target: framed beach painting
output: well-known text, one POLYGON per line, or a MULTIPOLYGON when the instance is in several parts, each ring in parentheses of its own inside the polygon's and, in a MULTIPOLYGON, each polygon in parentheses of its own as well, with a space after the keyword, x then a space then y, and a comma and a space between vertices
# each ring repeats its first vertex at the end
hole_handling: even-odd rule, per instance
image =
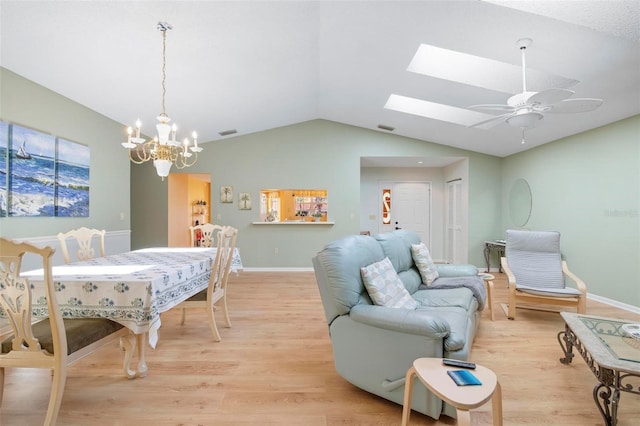
POLYGON ((57 138, 57 150, 55 176, 56 176, 55 197, 56 216, 69 217, 89 217, 89 211, 90 179, 90 149, 88 146, 69 141, 64 139, 57 138))
POLYGON ((8 136, 9 124, 0 120, 0 217, 3 217, 7 215, 7 170, 8 136))
POLYGON ((13 124, 10 125, 9 132, 9 163, 10 177, 8 187, 8 215, 13 216, 55 216, 55 157, 56 145, 54 136, 13 124))

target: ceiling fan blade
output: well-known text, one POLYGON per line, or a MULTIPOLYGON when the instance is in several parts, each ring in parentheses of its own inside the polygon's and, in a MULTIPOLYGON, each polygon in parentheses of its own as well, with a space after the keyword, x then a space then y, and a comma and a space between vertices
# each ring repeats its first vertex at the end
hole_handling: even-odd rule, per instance
POLYGON ((587 112, 592 111, 596 109, 603 103, 603 99, 585 98, 578 98, 574 99, 568 99, 553 105, 550 105, 550 109, 544 112, 555 113, 576 113, 587 112))
POLYGON ((529 97, 526 102, 528 104, 541 105, 545 106, 554 104, 565 100, 572 96, 576 92, 565 89, 553 88, 538 92, 529 97))
POLYGON ((509 113, 503 114, 493 117, 489 119, 478 122, 468 126, 466 127, 471 128, 478 127, 484 125, 497 121, 499 121, 503 120, 507 117, 514 115, 515 114, 511 112, 509 113))
POLYGON ((467 107, 467 109, 478 111, 513 111, 516 109, 515 108, 509 105, 503 104, 478 104, 480 105, 475 105, 467 107))

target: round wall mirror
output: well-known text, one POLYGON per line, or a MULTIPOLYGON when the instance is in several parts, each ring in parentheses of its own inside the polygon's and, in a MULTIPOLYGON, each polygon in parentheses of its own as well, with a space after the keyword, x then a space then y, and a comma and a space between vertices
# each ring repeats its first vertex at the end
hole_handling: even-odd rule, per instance
POLYGON ((532 208, 532 196, 530 187, 528 183, 525 179, 519 178, 514 181, 509 194, 509 210, 511 219, 514 225, 521 227, 527 224, 530 217, 532 208))

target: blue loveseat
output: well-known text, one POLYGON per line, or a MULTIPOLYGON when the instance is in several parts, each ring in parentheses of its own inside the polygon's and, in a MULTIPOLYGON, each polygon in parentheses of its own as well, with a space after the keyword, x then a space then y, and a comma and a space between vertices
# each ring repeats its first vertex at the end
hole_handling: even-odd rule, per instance
MULTIPOLYGON (((468 360, 472 344, 478 328, 483 301, 466 286, 436 289, 438 281, 455 280, 473 281, 484 289, 475 266, 442 264, 437 266, 439 277, 428 289, 422 283, 421 276, 413 260, 411 246, 420 243, 419 235, 407 229, 371 236, 353 234, 326 245, 312 260, 329 330, 337 372, 348 381, 362 389, 399 404, 403 403, 405 375, 415 359, 422 357, 441 357, 468 360), (374 305, 362 281, 360 268, 385 259, 389 258, 405 287, 419 305, 416 309, 401 309, 374 305)), ((412 408, 437 419, 442 413, 455 418, 455 409, 444 403, 417 382, 413 393, 412 408)))

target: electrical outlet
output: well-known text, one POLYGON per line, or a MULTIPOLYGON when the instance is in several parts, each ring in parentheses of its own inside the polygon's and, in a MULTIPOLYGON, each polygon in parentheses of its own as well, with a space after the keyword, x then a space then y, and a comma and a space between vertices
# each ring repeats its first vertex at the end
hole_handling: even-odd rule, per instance
POLYGON ((274 248, 274 255, 279 255, 279 248, 275 247, 277 248, 274 248))
POLYGON ((121 212, 119 216, 121 221, 123 221, 125 219, 125 215, 124 212, 121 212))

